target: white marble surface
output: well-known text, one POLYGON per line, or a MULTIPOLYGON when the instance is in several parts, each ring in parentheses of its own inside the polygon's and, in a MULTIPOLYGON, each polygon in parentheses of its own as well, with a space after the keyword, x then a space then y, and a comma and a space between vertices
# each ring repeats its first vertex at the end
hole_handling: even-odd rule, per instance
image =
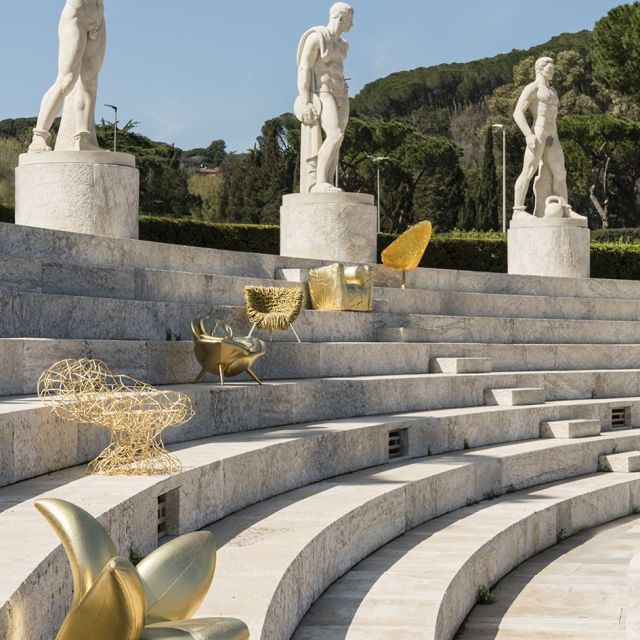
POLYGON ((343 193, 294 194, 285 196, 280 212, 280 252, 282 256, 340 262, 363 263, 375 263, 377 258, 377 211, 373 203, 373 196, 343 193))
POLYGON ((590 232, 588 228, 569 226, 556 227, 539 225, 530 227, 512 226, 508 233, 508 274, 570 278, 590 278, 590 232))
MULTIPOLYGON (((86 162, 67 161, 52 152, 38 155, 35 161, 26 154, 21 156, 20 165, 16 170, 16 224, 116 238, 134 239, 138 237, 139 172, 132 164, 132 157, 125 154, 110 154, 106 152, 87 152, 86 162), (100 162, 93 162, 95 153, 99 154, 100 162), (48 162, 49 157, 54 157, 54 162, 48 162)), ((70 154, 84 152, 64 152, 70 154)))
POLYGON ((298 97, 295 102, 294 113, 301 123, 300 186, 301 193, 322 193, 339 191, 334 182, 340 151, 349 119, 349 103, 348 86, 344 74, 344 63, 350 46, 340 37, 352 29, 354 13, 353 8, 343 2, 337 2, 331 7, 329 25, 314 27, 304 33, 298 46, 297 58, 298 72, 298 97))

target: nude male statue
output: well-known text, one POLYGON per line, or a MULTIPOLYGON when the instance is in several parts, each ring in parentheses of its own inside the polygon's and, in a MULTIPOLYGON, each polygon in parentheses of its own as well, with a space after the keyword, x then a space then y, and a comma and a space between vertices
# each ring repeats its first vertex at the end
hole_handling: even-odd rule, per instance
POLYGON ((353 25, 354 9, 344 2, 337 2, 330 8, 330 20, 327 27, 314 27, 303 35, 298 48, 298 96, 294 110, 302 125, 301 173, 301 193, 316 193, 342 191, 331 184, 336 171, 345 130, 349 119, 349 107, 348 86, 344 76, 344 62, 348 53, 349 44, 341 38, 342 34, 350 31, 353 25), (322 138, 323 130, 325 135, 324 142, 322 138))
POLYGON ((50 136, 50 129, 66 98, 70 95, 65 111, 70 107, 72 123, 72 136, 75 140, 74 148, 78 150, 98 149, 95 137, 95 111, 99 72, 103 63, 106 46, 106 32, 103 0, 67 0, 58 26, 59 42, 58 74, 55 82, 43 98, 32 142, 29 148, 30 152, 46 152, 51 150, 47 142, 50 136))
POLYGON ((584 217, 572 211, 568 203, 568 194, 564 154, 558 138, 557 123, 559 100, 557 93, 550 85, 555 69, 554 60, 548 57, 542 57, 535 62, 536 80, 524 89, 518 101, 513 118, 527 140, 525 153, 523 170, 515 185, 514 218, 530 216, 526 211, 525 201, 531 180, 538 173, 534 186, 536 201, 534 216, 540 218, 545 216, 564 217, 584 219, 584 217), (527 110, 534 116, 532 129, 527 120, 527 110))

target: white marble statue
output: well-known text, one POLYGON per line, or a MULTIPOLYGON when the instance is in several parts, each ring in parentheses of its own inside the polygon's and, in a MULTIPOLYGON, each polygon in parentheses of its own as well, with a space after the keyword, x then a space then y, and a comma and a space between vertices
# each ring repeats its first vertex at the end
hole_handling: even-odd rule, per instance
POLYGON ((352 7, 343 2, 337 2, 330 8, 330 20, 327 27, 320 26, 310 29, 302 36, 297 53, 298 73, 298 97, 293 110, 302 124, 300 187, 301 193, 323 193, 341 191, 332 184, 336 172, 340 151, 349 117, 349 104, 348 87, 344 75, 344 64, 348 51, 348 44, 340 36, 352 28, 354 12, 352 7))
POLYGON ((535 62, 536 79, 523 90, 515 110, 514 119, 526 139, 526 145, 523 170, 515 185, 514 211, 514 219, 531 218, 566 218, 587 219, 573 211, 569 205, 564 154, 558 137, 557 122, 559 99, 557 93, 550 85, 555 69, 553 58, 543 57, 535 62), (525 201, 531 181, 537 172, 537 176, 534 183, 535 208, 533 216, 526 212, 525 201), (534 117, 532 128, 527 119, 527 111, 534 117))
POLYGON ((95 130, 95 112, 98 77, 104 59, 106 44, 106 33, 103 0, 67 0, 58 27, 59 41, 58 74, 55 82, 44 96, 29 152, 44 152, 51 151, 48 141, 51 127, 64 102, 64 113, 55 150, 93 150, 98 148, 95 130))

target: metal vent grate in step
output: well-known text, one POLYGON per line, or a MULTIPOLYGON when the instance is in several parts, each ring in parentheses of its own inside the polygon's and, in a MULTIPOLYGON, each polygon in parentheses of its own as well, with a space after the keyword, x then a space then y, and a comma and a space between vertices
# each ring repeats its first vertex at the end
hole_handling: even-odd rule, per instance
POLYGON ((626 406, 624 407, 613 407, 611 410, 611 429, 622 429, 630 427, 630 406, 626 406))
POLYGON ((177 535, 178 531, 179 503, 179 488, 160 495, 157 499, 157 537, 159 541, 168 536, 177 535))
POLYGON ((402 458, 408 455, 408 430, 407 428, 391 430, 388 435, 389 437, 388 445, 389 457, 390 460, 402 458))

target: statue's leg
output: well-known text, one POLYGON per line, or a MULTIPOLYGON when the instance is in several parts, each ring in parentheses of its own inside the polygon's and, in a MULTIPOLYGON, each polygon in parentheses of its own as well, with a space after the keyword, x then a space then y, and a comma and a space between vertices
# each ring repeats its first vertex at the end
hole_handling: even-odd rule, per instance
POLYGON ((527 147, 524 156, 523 169, 515 184, 514 205, 514 210, 524 210, 526 197, 531 181, 535 175, 539 165, 540 159, 540 153, 534 153, 527 147))
POLYGON ((340 126, 340 117, 336 101, 333 95, 323 91, 320 95, 323 107, 321 118, 321 122, 322 128, 325 134, 325 139, 318 155, 317 181, 314 191, 326 191, 335 190, 332 185, 336 167, 337 155, 344 137, 344 132, 340 126))
POLYGON ((98 146, 95 137, 95 113, 99 74, 104 60, 106 47, 106 33, 104 23, 99 32, 96 40, 88 40, 82 64, 80 79, 74 98, 75 98, 75 135, 87 138, 88 146, 94 148, 98 146))
POLYGON ((564 202, 568 204, 568 197, 567 176, 565 164, 564 154, 556 133, 552 141, 548 146, 546 152, 546 161, 552 174, 553 184, 553 193, 564 198, 564 202))
POLYGON ((72 91, 78 80, 87 39, 87 34, 82 32, 76 19, 66 19, 63 13, 59 29, 59 50, 58 75, 55 82, 43 97, 30 151, 45 151, 49 149, 46 143, 49 131, 57 115, 62 107, 65 97, 72 91))

